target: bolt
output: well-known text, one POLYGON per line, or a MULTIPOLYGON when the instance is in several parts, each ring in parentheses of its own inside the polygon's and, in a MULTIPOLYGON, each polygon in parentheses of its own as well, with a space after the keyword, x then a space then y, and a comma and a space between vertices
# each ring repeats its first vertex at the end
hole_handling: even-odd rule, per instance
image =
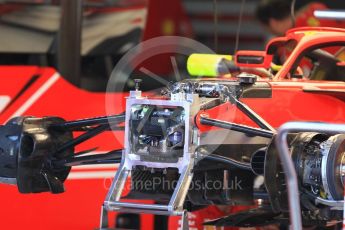
POLYGON ((141 82, 142 82, 142 79, 134 79, 135 86, 135 90, 138 91, 139 91, 141 82))

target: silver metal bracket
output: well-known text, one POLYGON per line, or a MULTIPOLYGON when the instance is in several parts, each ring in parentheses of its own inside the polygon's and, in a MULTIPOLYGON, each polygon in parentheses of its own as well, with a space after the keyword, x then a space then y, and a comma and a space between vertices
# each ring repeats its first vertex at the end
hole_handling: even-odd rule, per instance
POLYGON ((104 216, 104 213, 111 211, 117 211, 131 213, 146 213, 158 215, 177 215, 182 217, 182 230, 188 230, 188 221, 187 212, 182 208, 193 177, 193 169, 195 162, 195 153, 196 143, 193 137, 195 130, 194 124, 192 119, 200 109, 199 100, 150 100, 146 98, 128 97, 126 104, 125 139, 125 147, 122 154, 122 160, 103 205, 102 212, 102 216, 100 225, 104 228, 107 224, 107 220, 104 216), (184 137, 183 156, 179 158, 176 163, 144 161, 137 155, 131 152, 130 132, 129 123, 131 116, 132 106, 136 106, 138 105, 151 105, 173 107, 180 107, 184 109, 185 118, 184 123, 185 130, 184 137), (180 175, 175 188, 167 205, 155 204, 149 204, 126 202, 120 200, 126 182, 135 166, 143 166, 155 169, 177 168, 180 175))

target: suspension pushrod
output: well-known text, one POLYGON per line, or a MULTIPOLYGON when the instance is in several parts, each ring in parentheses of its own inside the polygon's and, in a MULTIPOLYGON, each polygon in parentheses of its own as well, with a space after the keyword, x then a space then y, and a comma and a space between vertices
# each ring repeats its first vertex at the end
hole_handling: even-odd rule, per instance
POLYGON ((272 138, 274 134, 274 132, 268 130, 241 125, 235 123, 218 120, 209 118, 201 117, 200 118, 200 123, 204 125, 214 126, 217 127, 225 129, 232 130, 244 133, 250 135, 259 136, 267 138, 272 138))
POLYGON ((125 121, 125 114, 121 114, 119 115, 107 116, 92 118, 64 122, 56 124, 53 124, 49 127, 55 129, 70 130, 81 129, 79 128, 85 127, 99 125, 108 125, 120 123, 125 121))

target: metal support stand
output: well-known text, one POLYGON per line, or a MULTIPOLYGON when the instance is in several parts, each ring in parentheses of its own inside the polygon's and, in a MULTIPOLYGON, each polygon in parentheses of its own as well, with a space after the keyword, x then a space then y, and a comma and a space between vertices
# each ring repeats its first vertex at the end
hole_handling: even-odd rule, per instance
POLYGON ((189 230, 189 226, 188 215, 187 211, 184 211, 182 216, 181 217, 181 230, 189 230))
MULTIPOLYGON (((108 228, 108 219, 107 217, 108 211, 112 211, 132 213, 146 213, 158 215, 182 215, 182 223, 185 223, 185 219, 187 218, 187 212, 183 208, 183 204, 186 196, 193 176, 192 169, 192 164, 185 167, 180 176, 176 187, 174 192, 168 204, 169 205, 147 204, 124 202, 120 201, 121 195, 126 181, 131 171, 125 167, 121 164, 117 172, 114 180, 109 191, 102 207, 101 216, 100 228, 108 228)), ((183 230, 188 230, 188 219, 187 221, 187 228, 183 227, 183 230)))
POLYGON ((108 212, 104 206, 105 205, 102 205, 101 212, 100 226, 100 230, 107 229, 108 229, 109 225, 108 214, 108 212))
MULTIPOLYGON (((276 140, 276 144, 278 149, 279 156, 281 160, 287 183, 289 203, 291 226, 292 230, 301 230, 302 228, 301 212, 298 185, 298 181, 296 171, 292 160, 290 154, 290 152, 287 141, 287 134, 295 132, 322 132, 332 134, 345 133, 345 125, 335 124, 318 123, 306 122, 288 122, 281 126, 278 131, 276 140)), ((345 203, 344 201, 339 202, 340 207, 341 206, 341 202, 345 203)))

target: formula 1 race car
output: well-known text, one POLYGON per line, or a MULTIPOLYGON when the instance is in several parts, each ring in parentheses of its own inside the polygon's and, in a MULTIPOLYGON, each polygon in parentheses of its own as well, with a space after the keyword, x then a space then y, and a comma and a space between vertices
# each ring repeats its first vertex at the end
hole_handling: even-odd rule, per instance
MULTIPOLYGON (((303 226, 326 226, 343 221, 345 127, 341 124, 345 122, 345 94, 343 50, 345 46, 345 30, 330 28, 304 28, 289 31, 285 37, 273 39, 264 52, 252 51, 239 51, 232 59, 222 56, 214 56, 217 61, 213 68, 215 75, 224 75, 223 78, 207 78, 187 79, 170 85, 159 94, 142 94, 138 81, 126 100, 126 110, 116 115, 69 121, 53 116, 39 118, 28 116, 14 117, 0 128, 0 168, 1 182, 16 185, 20 193, 64 192, 64 183, 72 167, 78 165, 121 163, 102 207, 101 228, 108 228, 107 212, 112 211, 135 213, 149 213, 159 215, 182 215, 181 227, 188 228, 187 212, 211 205, 252 205, 252 209, 209 221, 205 225, 250 227, 275 224, 292 225, 293 229, 299 229, 303 226), (74 147, 104 132, 115 132, 123 141, 123 146, 102 154, 87 154, 91 150, 75 151, 74 147), (145 204, 139 200, 149 200, 145 204)), ((201 67, 202 59, 191 56, 188 66, 189 74, 198 76, 210 71, 201 67)))

